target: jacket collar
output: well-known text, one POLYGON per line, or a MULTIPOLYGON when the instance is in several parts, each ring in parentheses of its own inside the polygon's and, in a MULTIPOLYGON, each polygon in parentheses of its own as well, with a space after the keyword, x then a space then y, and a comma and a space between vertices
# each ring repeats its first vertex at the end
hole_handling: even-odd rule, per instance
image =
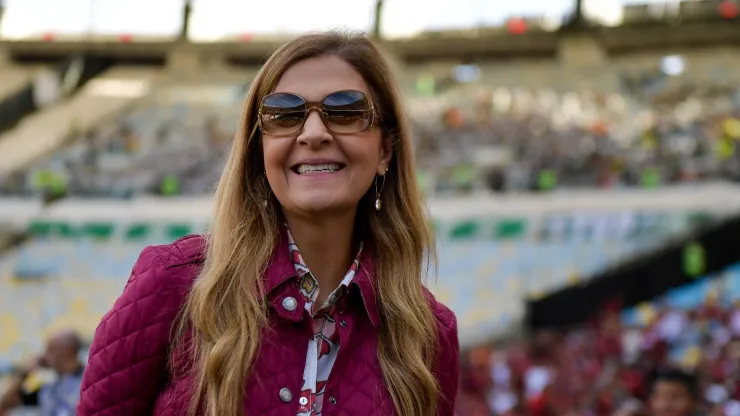
MULTIPOLYGON (((289 246, 289 240, 286 230, 281 226, 279 242, 267 267, 264 274, 264 285, 265 291, 268 296, 285 282, 297 276, 293 260, 290 255, 289 246)), ((371 322, 374 326, 378 326, 379 318, 376 295, 374 286, 375 282, 375 264, 373 260, 368 247, 364 248, 359 258, 360 268, 350 284, 350 287, 355 286, 358 288, 365 309, 371 322)))
POLYGON ((377 327, 379 323, 379 315, 377 306, 377 302, 375 286, 376 280, 376 270, 374 261, 368 247, 365 247, 360 256, 360 266, 356 275, 350 284, 358 288, 361 296, 364 307, 373 326, 377 327))

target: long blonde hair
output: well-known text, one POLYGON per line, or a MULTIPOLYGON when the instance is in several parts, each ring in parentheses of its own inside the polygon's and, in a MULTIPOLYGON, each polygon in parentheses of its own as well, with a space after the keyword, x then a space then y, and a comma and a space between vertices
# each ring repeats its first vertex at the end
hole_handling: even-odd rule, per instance
POLYGON ((434 242, 417 184, 409 128, 389 66, 376 46, 364 36, 337 32, 304 35, 283 45, 270 57, 252 83, 245 103, 241 122, 215 196, 215 210, 208 240, 205 264, 185 303, 177 329, 175 342, 181 345, 185 332, 190 333, 188 354, 192 354, 192 371, 195 376, 194 392, 189 410, 191 415, 202 409, 209 416, 241 416, 243 412, 243 397, 249 372, 259 356, 260 336, 268 321, 262 275, 279 241, 280 211, 278 202, 271 194, 265 177, 260 133, 257 126, 258 107, 262 97, 273 91, 282 74, 291 66, 304 59, 333 54, 352 65, 367 82, 380 115, 385 137, 393 142, 393 155, 382 194, 383 208, 379 213, 372 209, 374 197, 370 189, 360 202, 355 227, 374 254, 376 273, 375 287, 380 315, 378 353, 384 379, 398 414, 406 416, 428 416, 436 413, 439 388, 432 371, 437 335, 435 318, 423 291, 422 282, 430 262, 434 260, 434 242))

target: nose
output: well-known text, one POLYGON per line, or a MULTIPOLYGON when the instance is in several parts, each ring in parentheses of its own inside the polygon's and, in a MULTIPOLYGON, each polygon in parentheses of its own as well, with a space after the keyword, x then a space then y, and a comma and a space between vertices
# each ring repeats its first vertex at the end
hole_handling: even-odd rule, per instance
POLYGON ((331 142, 334 139, 322 121, 320 111, 310 111, 305 122, 302 130, 297 138, 298 143, 313 148, 319 147, 324 144, 331 142))

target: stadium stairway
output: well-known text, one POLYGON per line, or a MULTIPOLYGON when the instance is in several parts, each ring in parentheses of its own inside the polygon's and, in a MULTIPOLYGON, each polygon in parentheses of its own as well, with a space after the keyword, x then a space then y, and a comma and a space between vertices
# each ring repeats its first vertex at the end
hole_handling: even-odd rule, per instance
POLYGON ((26 117, 54 104, 68 99, 73 96, 90 80, 101 74, 112 65, 109 60, 83 54, 73 54, 52 65, 48 65, 35 71, 28 71, 34 67, 23 67, 19 68, 17 64, 0 62, 0 76, 4 75, 11 80, 6 97, 0 96, 0 134, 13 128, 26 117))
POLYGON ((68 100, 49 107, 25 118, 13 129, 0 135, 0 174, 16 170, 61 146, 72 133, 89 130, 101 121, 118 113, 138 98, 146 95, 150 87, 158 77, 159 73, 157 69, 126 67, 114 67, 89 82, 75 95, 68 100))
POLYGON ((41 65, 35 65, 21 66, 13 64, 9 65, 0 64, 0 133, 4 132, 14 127, 21 119, 37 110, 34 93, 40 81, 51 79, 55 76, 51 68, 41 65), (43 73, 44 77, 40 77, 43 73))
POLYGON ((0 78, 3 82, 0 82, 0 101, 6 99, 9 95, 17 92, 30 83, 38 73, 44 70, 44 66, 14 66, 4 67, 0 69, 0 78))

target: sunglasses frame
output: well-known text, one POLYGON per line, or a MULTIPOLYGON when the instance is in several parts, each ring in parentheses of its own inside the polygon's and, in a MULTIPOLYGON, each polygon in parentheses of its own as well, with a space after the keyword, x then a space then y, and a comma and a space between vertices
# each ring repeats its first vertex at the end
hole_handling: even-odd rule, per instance
POLYGON ((368 130, 374 126, 381 120, 375 109, 373 102, 367 94, 361 91, 353 90, 339 90, 329 94, 319 102, 310 102, 298 94, 286 92, 271 93, 263 97, 260 103, 258 114, 258 127, 263 134, 273 137, 288 137, 300 134, 308 118, 309 114, 313 109, 320 113, 320 119, 328 131, 337 134, 354 134, 361 133, 368 130), (341 133, 333 131, 327 123, 325 111, 323 107, 324 102, 329 96, 343 92, 350 92, 362 94, 369 104, 370 121, 364 129, 354 133, 341 133), (262 121, 264 102, 270 97, 279 94, 287 94, 292 95, 301 99, 306 107, 304 111, 304 116, 299 128, 294 133, 278 135, 267 133, 263 127, 262 121))

